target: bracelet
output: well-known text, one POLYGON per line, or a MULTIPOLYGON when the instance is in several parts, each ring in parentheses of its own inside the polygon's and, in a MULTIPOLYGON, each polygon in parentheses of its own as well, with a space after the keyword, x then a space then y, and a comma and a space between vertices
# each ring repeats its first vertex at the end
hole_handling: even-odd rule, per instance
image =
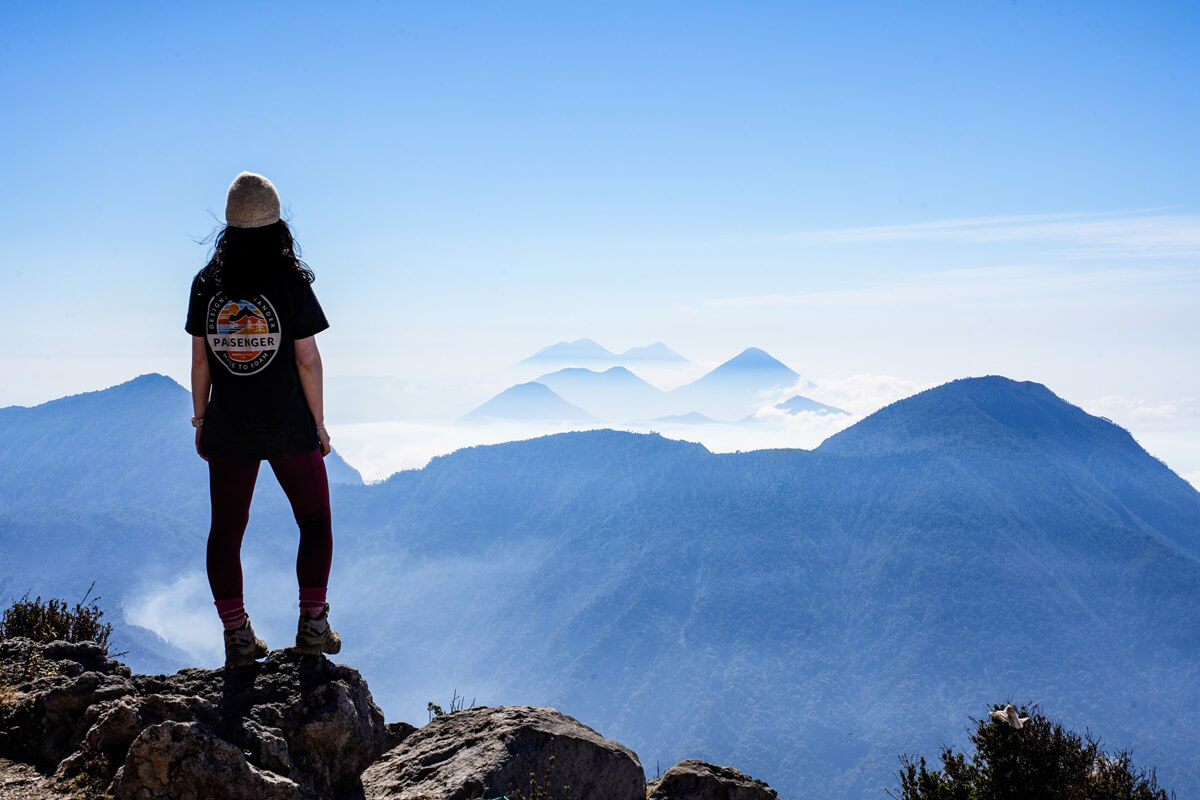
POLYGON ((192 417, 191 420, 192 426, 195 428, 201 428, 204 424, 204 417, 192 417))

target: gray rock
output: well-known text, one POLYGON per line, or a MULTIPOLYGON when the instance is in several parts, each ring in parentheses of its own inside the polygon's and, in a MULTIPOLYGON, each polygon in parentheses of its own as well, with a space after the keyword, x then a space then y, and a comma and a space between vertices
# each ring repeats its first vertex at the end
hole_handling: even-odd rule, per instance
POLYGON ((118 661, 108 658, 105 648, 95 642, 76 642, 56 641, 42 646, 42 655, 49 661, 58 662, 63 674, 80 674, 85 671, 90 671, 127 677, 131 675, 129 668, 118 661))
POLYGON ((128 667, 107 658, 102 647, 92 642, 72 643, 58 641, 43 645, 21 636, 0 640, 0 681, 11 693, 0 707, 0 755, 32 764, 47 772, 77 747, 86 727, 82 721, 88 709, 96 703, 133 693, 128 667))
POLYGON ((101 773, 107 773, 124 762, 130 745, 145 728, 166 721, 184 721, 201 720, 216 725, 220 718, 218 711, 209 701, 200 698, 171 695, 131 695, 114 701, 93 705, 84 716, 85 733, 78 750, 59 762, 55 775, 62 780, 72 779, 82 774, 96 772, 95 765, 98 758, 103 758, 101 773))
POLYGON ((386 749, 390 749, 400 744, 406 738, 419 729, 407 722, 400 721, 398 722, 389 723, 385 726, 388 737, 388 743, 386 749))
POLYGON ((700 760, 689 759, 680 762, 669 769, 659 778, 648 785, 647 800, 777 800, 778 795, 769 785, 760 780, 754 779, 731 767, 714 765, 700 760))
POLYGON ((0 755, 37 766, 43 773, 54 772, 61 783, 78 780, 87 785, 105 787, 114 782, 123 797, 191 796, 164 791, 160 779, 164 775, 178 783, 171 791, 206 785, 198 772, 208 760, 216 759, 212 780, 235 781, 250 797, 324 797, 361 796, 360 773, 401 736, 401 729, 389 733, 364 681, 356 670, 316 657, 303 657, 287 651, 274 652, 262 663, 231 671, 188 669, 171 676, 130 676, 124 665, 105 659, 99 648, 59 643, 41 645, 24 640, 1 640, 0 669, 30 675, 29 663, 39 665, 37 678, 16 684, 0 706, 0 755), (71 674, 52 674, 59 664, 67 664, 71 674))
POLYGON ((204 800, 220 797, 229 800, 299 800, 302 796, 300 787, 289 779, 250 764, 241 750, 200 724, 169 721, 145 728, 131 745, 116 791, 117 800, 204 800))
POLYGON ((367 800, 468 800, 472 798, 494 798, 517 790, 533 795, 531 779, 555 800, 565 797, 564 786, 570 786, 570 797, 588 800, 645 800, 645 777, 637 754, 555 709, 514 706, 466 709, 441 716, 411 734, 363 773, 362 784, 367 800))
POLYGON ((74 677, 63 675, 43 677, 16 687, 7 702, 0 706, 0 755, 29 763, 49 772, 64 758, 77 749, 88 728, 84 721, 89 709, 97 704, 131 694, 135 691, 130 679, 122 676, 89 671, 74 677))

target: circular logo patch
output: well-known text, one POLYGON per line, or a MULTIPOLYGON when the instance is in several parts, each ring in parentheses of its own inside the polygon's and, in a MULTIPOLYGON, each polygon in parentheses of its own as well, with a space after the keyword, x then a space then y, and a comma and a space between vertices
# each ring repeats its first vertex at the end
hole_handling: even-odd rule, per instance
POLYGON ((210 348, 219 361, 235 375, 249 375, 259 372, 269 364, 280 346, 281 339, 279 321, 274 309, 264 296, 258 295, 249 300, 232 300, 223 292, 219 292, 210 302, 207 318, 207 339, 210 348))

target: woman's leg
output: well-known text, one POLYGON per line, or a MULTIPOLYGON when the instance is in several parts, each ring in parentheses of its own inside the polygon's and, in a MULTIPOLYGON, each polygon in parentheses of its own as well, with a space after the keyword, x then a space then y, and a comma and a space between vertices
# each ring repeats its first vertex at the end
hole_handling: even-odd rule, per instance
POLYGON ((210 494, 212 513, 206 560, 208 577, 216 605, 226 629, 239 628, 246 619, 242 600, 243 582, 240 558, 240 550, 248 519, 250 506, 260 461, 210 456, 208 461, 210 477, 210 494))
POLYGON ((333 543, 328 481, 324 462, 319 449, 303 455, 270 460, 271 467, 291 504, 300 533, 296 567, 302 613, 316 618, 323 611, 332 557, 333 543))

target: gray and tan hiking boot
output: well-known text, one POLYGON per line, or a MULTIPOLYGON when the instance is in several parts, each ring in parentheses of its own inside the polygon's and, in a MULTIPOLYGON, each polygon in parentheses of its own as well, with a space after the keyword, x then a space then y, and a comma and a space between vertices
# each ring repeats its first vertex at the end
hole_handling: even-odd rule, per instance
POLYGON ((320 617, 312 618, 305 614, 301 614, 299 619, 295 647, 296 651, 304 655, 337 654, 341 648, 341 639, 338 633, 331 628, 328 621, 329 605, 326 603, 320 617))
POLYGON ((268 655, 269 649, 264 641, 257 638, 251 626, 248 615, 241 629, 224 631, 225 657, 225 668, 232 668, 244 666, 254 663, 258 659, 268 655))

